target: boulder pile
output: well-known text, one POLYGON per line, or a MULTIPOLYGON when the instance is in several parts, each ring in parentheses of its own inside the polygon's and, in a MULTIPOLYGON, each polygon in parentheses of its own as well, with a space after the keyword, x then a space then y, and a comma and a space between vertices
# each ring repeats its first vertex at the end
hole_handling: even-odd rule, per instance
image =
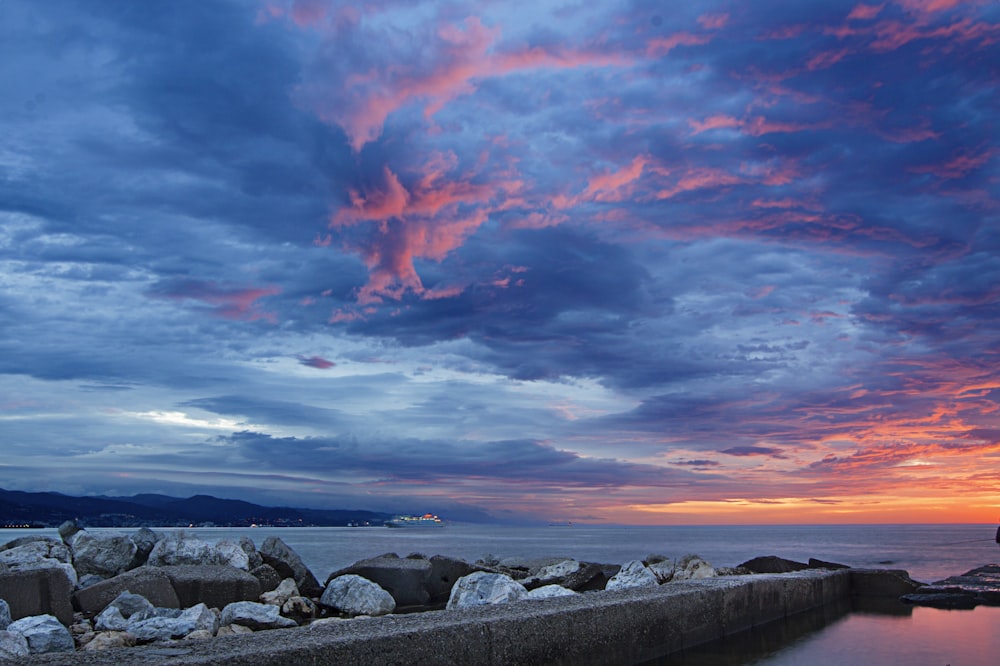
POLYGON ((60 538, 28 536, 0 546, 0 659, 50 652, 103 649, 157 642, 186 641, 394 613, 459 608, 656 585, 717 575, 714 568, 696 555, 675 561, 659 555, 618 566, 560 558, 463 561, 452 557, 386 554, 366 559, 333 573, 321 585, 296 552, 276 536, 267 538, 259 548, 248 538, 210 542, 181 532, 159 533, 145 527, 129 535, 88 532, 72 522, 59 527, 60 538))

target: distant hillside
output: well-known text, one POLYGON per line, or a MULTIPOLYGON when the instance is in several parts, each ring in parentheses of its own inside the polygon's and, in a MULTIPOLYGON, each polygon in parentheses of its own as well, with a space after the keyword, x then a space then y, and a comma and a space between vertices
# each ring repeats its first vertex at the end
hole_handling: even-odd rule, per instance
POLYGON ((267 525, 280 526, 342 526, 352 524, 382 525, 392 514, 360 510, 322 510, 285 507, 266 507, 243 501, 222 499, 205 495, 181 498, 150 494, 137 495, 133 497, 75 497, 52 492, 36 493, 0 490, 0 526, 28 523, 54 527, 67 520, 76 519, 84 526, 104 527, 175 526, 202 525, 231 526, 267 525))

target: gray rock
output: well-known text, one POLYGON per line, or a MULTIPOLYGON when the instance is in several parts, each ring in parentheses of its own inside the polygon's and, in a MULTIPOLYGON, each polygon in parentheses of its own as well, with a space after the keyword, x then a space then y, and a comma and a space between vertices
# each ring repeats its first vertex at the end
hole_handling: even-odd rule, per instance
POLYGON ((346 574, 333 579, 329 582, 320 599, 321 604, 338 610, 349 615, 370 615, 374 616, 392 613, 396 607, 396 603, 391 594, 376 583, 354 574, 346 574))
POLYGON ((608 581, 605 589, 610 590, 630 589, 648 587, 655 587, 660 584, 653 572, 640 560, 634 560, 624 564, 619 572, 608 581))
POLYGON ((181 638, 195 631, 204 630, 214 633, 218 630, 219 617, 203 603, 184 610, 177 617, 161 616, 155 616, 142 619, 145 613, 137 613, 128 620, 128 632, 136 637, 137 641, 144 642, 181 638))
POLYGON ((131 647, 135 645, 137 641, 135 636, 125 631, 103 631, 95 634, 82 648, 85 651, 97 651, 122 647, 131 647))
POLYGON ((662 584, 669 582, 673 579, 677 570, 675 562, 667 558, 663 558, 652 562, 646 560, 648 568, 654 575, 659 583, 662 584))
POLYGON ((12 619, 9 606, 4 599, 0 598, 0 630, 6 630, 7 626, 12 622, 12 619))
POLYGON ((55 615, 63 624, 70 625, 73 620, 73 607, 70 601, 74 586, 64 568, 70 565, 61 564, 58 566, 24 570, 0 570, 0 595, 9 605, 10 614, 13 619, 46 614, 55 615))
POLYGON ((526 598, 527 590, 519 583, 506 575, 486 572, 474 572, 457 581, 453 588, 447 604, 448 609, 508 603, 526 598))
POLYGON ((188 565, 159 567, 168 577, 176 594, 181 607, 190 607, 202 602, 210 607, 221 608, 234 601, 256 601, 261 594, 260 585, 257 579, 246 571, 223 565, 188 565))
POLYGON ((30 654, 29 647, 26 639, 21 635, 4 630, 0 630, 0 660, 11 659, 21 657, 25 657, 30 654))
POLYGON ((715 570, 707 561, 696 555, 687 555, 679 560, 672 578, 673 582, 688 580, 702 579, 716 576, 715 570))
POLYGON ((263 564, 263 558, 257 550, 255 545, 252 539, 246 536, 241 536, 239 540, 239 544, 248 557, 249 570, 251 571, 263 564))
POLYGON ((245 571, 250 571, 250 560, 249 555, 243 547, 238 543, 224 539, 217 541, 214 547, 216 552, 217 563, 227 565, 245 571))
POLYGON ((69 520, 62 523, 57 530, 61 538, 64 542, 68 542, 74 535, 82 529, 75 520, 69 520))
POLYGON ((134 559, 129 568, 130 569, 145 565, 155 545, 161 536, 147 527, 141 527, 129 537, 136 546, 136 551, 134 559))
POLYGON ((860 597, 899 597, 903 595, 917 592, 921 585, 910 578, 908 573, 904 570, 874 569, 853 569, 849 570, 851 581, 852 595, 860 597))
POLYGON ((359 561, 330 575, 328 582, 347 574, 357 575, 375 583, 390 594, 394 599, 396 606, 419 606, 427 604, 431 597, 429 590, 433 566, 431 562, 425 559, 398 558, 393 553, 359 561))
POLYGON ((126 590, 118 595, 115 599, 110 602, 108 608, 114 608, 118 609, 122 616, 126 619, 137 613, 151 610, 155 607, 151 602, 141 595, 134 594, 126 590))
POLYGON ((172 582, 164 568, 145 566, 125 572, 115 577, 76 591, 73 595, 74 602, 83 613, 95 614, 100 612, 122 592, 130 591, 145 598, 154 606, 178 608, 181 604, 172 582))
POLYGON ((221 625, 231 625, 236 624, 248 627, 254 630, 284 628, 297 626, 296 622, 289 618, 281 617, 278 606, 247 601, 242 601, 229 604, 223 608, 220 618, 221 625))
POLYGON ((132 566, 137 550, 137 546, 129 536, 95 536, 85 531, 81 531, 72 537, 71 542, 73 554, 73 565, 78 575, 93 574, 106 578, 110 578, 127 570, 132 566))
POLYGON ((259 601, 262 603, 281 606, 293 596, 299 596, 299 591, 293 578, 285 578, 273 591, 265 592, 260 595, 259 601))
POLYGON ((77 584, 78 589, 86 588, 106 580, 106 578, 102 576, 94 574, 86 574, 82 576, 79 576, 77 584))
POLYGON ((263 564, 250 570, 250 574, 254 576, 259 582, 262 592, 267 592, 276 589, 282 579, 274 568, 267 564, 263 564))
POLYGON ((60 569, 74 588, 78 580, 76 572, 71 563, 72 558, 70 550, 67 546, 53 539, 31 541, 15 547, 0 552, 0 567, 13 572, 20 572, 33 570, 54 568, 60 569))
POLYGON ((122 632, 127 630, 128 626, 127 619, 117 607, 109 606, 94 618, 94 629, 100 632, 122 632))
POLYGON ((577 573, 583 565, 578 561, 574 559, 567 559, 559 562, 541 567, 536 573, 525 578, 519 581, 529 590, 553 584, 558 584, 567 577, 577 573))
POLYGON ((530 600, 539 600, 551 598, 577 595, 578 593, 558 585, 551 584, 535 588, 528 591, 526 598, 530 600))
POLYGON ((472 573, 473 567, 464 560, 438 555, 434 555, 429 560, 431 567, 427 583, 427 588, 431 602, 446 602, 455 583, 462 577, 472 573))
POLYGON ((281 614, 286 617, 292 618, 298 623, 303 623, 311 619, 316 617, 318 610, 317 606, 310 598, 301 596, 291 596, 281 607, 281 614))
POLYGON ((8 632, 21 635, 26 640, 30 654, 36 654, 67 651, 72 651, 76 648, 73 639, 68 629, 52 614, 26 617, 11 623, 7 628, 8 632))
POLYGON ((751 559, 737 566, 740 568, 744 568, 754 573, 763 574, 786 573, 807 569, 808 565, 804 563, 785 559, 775 556, 764 556, 751 559))
POLYGON ((298 554, 278 537, 268 537, 261 546, 259 552, 265 563, 273 567, 282 578, 293 577, 301 593, 308 596, 319 596, 323 589, 311 571, 305 565, 298 554))
POLYGON ((847 565, 824 561, 813 558, 808 559, 808 568, 812 569, 817 568, 834 570, 846 569, 851 568, 847 565))
POLYGON ((41 543, 62 545, 61 541, 48 536, 38 535, 28 535, 12 540, 0 545, 0 552, 8 550, 32 543, 41 543))
POLYGON ((908 604, 924 606, 942 609, 971 609, 978 605, 978 600, 972 595, 959 592, 933 592, 929 593, 917 593, 902 595, 899 600, 908 604))
POLYGON ((147 564, 153 566, 190 565, 225 565, 249 571, 249 557, 239 544, 226 540, 213 544, 198 538, 178 533, 163 538, 156 542, 148 557, 147 564))

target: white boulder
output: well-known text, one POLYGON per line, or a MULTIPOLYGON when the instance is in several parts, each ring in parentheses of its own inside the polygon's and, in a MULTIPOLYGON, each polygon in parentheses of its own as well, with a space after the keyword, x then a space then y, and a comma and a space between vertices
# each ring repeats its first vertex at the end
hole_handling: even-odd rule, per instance
POLYGON ((391 594, 375 583, 356 574, 345 574, 332 579, 327 585, 320 599, 320 604, 337 609, 350 615, 370 615, 374 616, 392 613, 395 609, 395 601, 391 594))
POLYGON ((458 579, 453 587, 446 607, 450 609, 470 607, 484 605, 501 604, 525 599, 528 593, 524 586, 507 575, 478 571, 458 579))
POLYGON ((68 629, 64 626, 52 614, 26 617, 13 622, 6 628, 8 632, 21 635, 27 642, 30 654, 70 651, 75 649, 74 641, 68 629))
POLYGON ((73 535, 70 541, 73 554, 73 564, 79 576, 92 574, 106 578, 115 576, 129 569, 135 558, 137 551, 137 544, 129 536, 95 536, 83 530, 73 535))
POLYGON ((659 583, 661 584, 672 581, 676 571, 676 566, 673 560, 667 559, 647 563, 648 568, 654 575, 659 583))
POLYGON ((707 561, 696 555, 688 555, 678 560, 677 569, 673 577, 673 581, 678 581, 700 579, 717 576, 715 569, 707 561))
POLYGON ((609 590, 632 589, 636 588, 655 587, 659 585, 657 578, 653 572, 640 560, 633 560, 624 564, 619 572, 612 577, 606 584, 605 589, 609 590))
POLYGON ((526 598, 532 600, 539 600, 557 597, 574 596, 579 594, 572 590, 553 584, 536 588, 527 592, 526 598))
POLYGON ((299 590, 293 578, 285 578, 274 590, 260 594, 260 602, 262 603, 281 606, 292 597, 299 596, 299 590))
POLYGON ((138 640, 143 642, 181 638, 197 630, 208 630, 214 634, 219 628, 219 617, 202 602, 175 615, 172 609, 154 609, 161 614, 150 617, 148 612, 139 612, 130 617, 127 624, 127 631, 138 640))
POLYGON ((277 606, 247 601, 241 601, 228 604, 223 610, 219 619, 222 625, 242 625, 254 630, 294 627, 298 626, 294 620, 280 616, 280 610, 277 606))

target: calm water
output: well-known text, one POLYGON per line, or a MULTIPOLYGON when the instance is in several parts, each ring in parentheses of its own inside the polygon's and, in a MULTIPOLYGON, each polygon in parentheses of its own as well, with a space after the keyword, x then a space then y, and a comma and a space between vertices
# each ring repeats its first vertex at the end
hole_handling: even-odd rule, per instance
MULTIPOLYGON (((905 569, 917 580, 931 582, 1000 560, 1000 549, 993 540, 995 525, 966 525, 647 527, 551 527, 529 528, 451 524, 441 529, 333 528, 195 528, 182 531, 210 541, 247 535, 259 546, 267 536, 277 536, 297 551, 322 583, 330 572, 364 558, 387 552, 449 555, 472 561, 483 558, 567 556, 590 561, 620 563, 654 553, 676 558, 694 552, 716 566, 731 566, 763 554, 804 561, 811 557, 858 567, 884 567, 905 569)), ((808 666, 905 664, 915 666, 975 666, 1000 664, 1000 607, 978 608, 973 611, 949 611, 898 606, 877 611, 846 608, 828 608, 712 645, 660 662, 674 666, 787 666, 799 664, 808 666)), ((1 542, 27 534, 56 535, 55 530, 4 530, 0 535, 1 542)))

